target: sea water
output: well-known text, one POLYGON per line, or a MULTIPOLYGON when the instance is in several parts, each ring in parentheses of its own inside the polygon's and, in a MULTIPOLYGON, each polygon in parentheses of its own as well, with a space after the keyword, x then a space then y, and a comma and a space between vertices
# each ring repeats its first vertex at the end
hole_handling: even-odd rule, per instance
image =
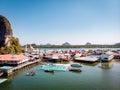
POLYGON ((79 68, 83 71, 79 73, 67 71, 56 71, 53 73, 48 73, 43 70, 40 69, 41 64, 38 64, 31 67, 28 67, 9 77, 7 81, 1 84, 0 85, 0 90, 120 90, 120 60, 113 60, 113 61, 106 63, 95 63, 91 64, 87 63, 81 63, 82 67, 79 68), (36 75, 34 76, 26 76, 26 73, 30 70, 36 70, 36 75), (105 68, 102 68, 103 67, 105 68))

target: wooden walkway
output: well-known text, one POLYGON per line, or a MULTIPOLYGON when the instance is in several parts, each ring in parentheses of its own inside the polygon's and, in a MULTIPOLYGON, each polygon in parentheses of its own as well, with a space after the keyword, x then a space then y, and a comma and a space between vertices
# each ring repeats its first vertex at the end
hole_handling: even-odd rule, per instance
POLYGON ((33 60, 35 61, 30 61, 20 65, 10 69, 13 71, 15 71, 27 66, 40 62, 40 60, 33 60))
POLYGON ((27 62, 14 67, 3 72, 4 73, 3 76, 6 72, 6 75, 4 76, 9 76, 13 74, 15 72, 20 70, 21 69, 34 64, 37 63, 38 63, 42 60, 38 59, 37 60, 29 61, 27 62))

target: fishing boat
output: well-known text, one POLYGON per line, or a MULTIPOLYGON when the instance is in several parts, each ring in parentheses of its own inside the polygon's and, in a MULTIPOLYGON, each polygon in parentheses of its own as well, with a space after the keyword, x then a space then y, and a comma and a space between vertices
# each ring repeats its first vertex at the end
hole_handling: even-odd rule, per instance
POLYGON ((9 79, 3 78, 5 79, 0 79, 0 84, 8 80, 9 79))
POLYGON ((69 71, 77 72, 81 72, 82 70, 78 68, 70 68, 69 71))
POLYGON ((49 72, 54 73, 54 70, 44 70, 45 72, 49 72))
POLYGON ((25 74, 28 76, 33 76, 37 73, 36 72, 32 70, 33 71, 29 71, 28 73, 25 74))
POLYGON ((71 65, 70 63, 71 67, 81 67, 81 64, 77 63, 72 63, 71 65))

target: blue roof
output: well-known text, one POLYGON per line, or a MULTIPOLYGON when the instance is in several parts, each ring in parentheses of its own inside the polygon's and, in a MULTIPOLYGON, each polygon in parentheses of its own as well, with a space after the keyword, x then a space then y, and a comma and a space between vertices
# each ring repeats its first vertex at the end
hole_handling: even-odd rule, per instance
POLYGON ((62 71, 66 71, 68 67, 68 66, 63 65, 59 65, 55 64, 57 65, 43 65, 42 69, 47 70, 55 70, 62 71))
POLYGON ((0 69, 11 69, 13 67, 11 66, 4 66, 0 67, 0 69))

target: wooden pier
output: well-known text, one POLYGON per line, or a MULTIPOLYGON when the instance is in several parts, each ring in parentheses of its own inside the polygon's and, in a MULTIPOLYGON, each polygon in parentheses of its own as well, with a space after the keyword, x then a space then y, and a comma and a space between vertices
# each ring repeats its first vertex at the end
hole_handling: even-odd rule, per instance
POLYGON ((19 65, 11 68, 9 69, 4 69, 2 70, 3 74, 2 76, 9 76, 13 74, 13 73, 18 71, 21 70, 21 69, 34 64, 37 63, 38 63, 42 60, 38 59, 37 60, 29 61, 25 63, 19 65))

